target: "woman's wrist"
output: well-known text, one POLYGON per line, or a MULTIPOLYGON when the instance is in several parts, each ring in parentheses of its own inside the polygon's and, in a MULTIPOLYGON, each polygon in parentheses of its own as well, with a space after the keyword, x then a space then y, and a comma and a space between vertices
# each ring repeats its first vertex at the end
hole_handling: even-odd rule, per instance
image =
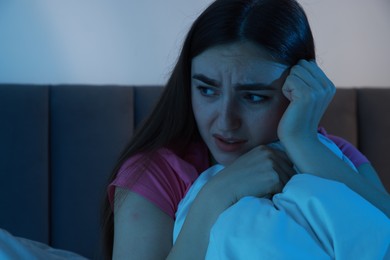
POLYGON ((282 144, 286 149, 288 151, 292 151, 298 147, 308 147, 314 144, 318 144, 319 140, 318 139, 317 133, 316 131, 306 132, 301 131, 299 132, 281 135, 280 134, 279 139, 282 144))
MULTIPOLYGON (((205 205, 210 208, 210 210, 214 211, 218 214, 221 214, 225 210, 231 206, 235 202, 231 195, 231 190, 228 185, 217 176, 215 176, 201 189, 197 196, 195 200, 199 201, 200 204, 205 205)), ((223 175, 223 172, 218 173, 223 175)))

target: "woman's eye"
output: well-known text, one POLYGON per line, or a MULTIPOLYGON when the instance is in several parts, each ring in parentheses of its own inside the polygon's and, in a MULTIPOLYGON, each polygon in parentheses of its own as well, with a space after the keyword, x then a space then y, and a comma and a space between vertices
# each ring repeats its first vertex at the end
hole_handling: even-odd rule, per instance
POLYGON ((254 94, 249 93, 244 96, 245 99, 252 103, 259 103, 265 101, 268 97, 262 95, 254 94))
POLYGON ((202 95, 207 96, 213 96, 217 95, 217 92, 213 89, 209 87, 199 86, 197 87, 202 95))

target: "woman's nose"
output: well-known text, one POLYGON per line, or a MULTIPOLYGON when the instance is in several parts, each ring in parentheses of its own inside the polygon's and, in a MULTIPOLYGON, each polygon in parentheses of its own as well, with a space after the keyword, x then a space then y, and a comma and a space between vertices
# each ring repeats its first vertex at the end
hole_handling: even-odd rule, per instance
POLYGON ((219 130, 224 131, 229 131, 238 129, 241 125, 240 113, 239 108, 235 103, 234 100, 226 100, 221 102, 220 110, 218 112, 218 124, 219 130))

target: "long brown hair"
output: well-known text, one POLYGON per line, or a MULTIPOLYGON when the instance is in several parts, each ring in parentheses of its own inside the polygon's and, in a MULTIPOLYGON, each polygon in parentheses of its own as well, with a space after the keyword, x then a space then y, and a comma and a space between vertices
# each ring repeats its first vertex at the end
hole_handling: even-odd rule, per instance
MULTIPOLYGON (((179 155, 191 142, 201 141, 193 114, 191 103, 191 90, 190 86, 191 64, 192 59, 207 49, 214 46, 246 40, 259 44, 278 60, 292 66, 302 59, 310 60, 315 59, 314 43, 310 27, 305 14, 300 5, 295 0, 216 0, 194 22, 185 39, 180 55, 158 103, 144 124, 138 129, 122 154, 113 172, 109 182, 114 180, 119 169, 126 159, 138 153, 144 152, 146 156, 152 152, 162 147, 168 147, 179 155)), ((114 227, 112 210, 107 197, 104 206, 105 211, 103 236, 107 259, 111 257, 113 248, 113 233, 114 227)))

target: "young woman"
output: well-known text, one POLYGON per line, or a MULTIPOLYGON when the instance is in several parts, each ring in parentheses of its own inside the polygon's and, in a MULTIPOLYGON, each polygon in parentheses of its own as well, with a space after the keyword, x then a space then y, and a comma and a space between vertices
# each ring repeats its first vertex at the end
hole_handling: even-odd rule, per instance
POLYGON ((177 63, 167 83, 162 97, 151 115, 134 136, 121 158, 110 182, 107 209, 108 215, 106 229, 108 256, 117 259, 203 259, 207 248, 210 230, 219 215, 244 196, 267 197, 279 192, 294 173, 293 164, 301 171, 343 183, 388 215, 390 215, 389 198, 372 166, 363 155, 343 139, 322 133, 335 142, 358 169, 358 175, 319 141, 317 137, 319 122, 334 94, 336 88, 316 64, 313 39, 307 19, 300 5, 295 0, 217 0, 208 7, 194 23, 187 36, 177 63), (196 197, 176 242, 172 245, 172 236, 175 214, 178 204, 198 175, 216 162, 225 166, 221 173, 206 184, 196 197), (265 145, 276 140, 280 141, 286 149, 286 153, 271 148, 265 145))

